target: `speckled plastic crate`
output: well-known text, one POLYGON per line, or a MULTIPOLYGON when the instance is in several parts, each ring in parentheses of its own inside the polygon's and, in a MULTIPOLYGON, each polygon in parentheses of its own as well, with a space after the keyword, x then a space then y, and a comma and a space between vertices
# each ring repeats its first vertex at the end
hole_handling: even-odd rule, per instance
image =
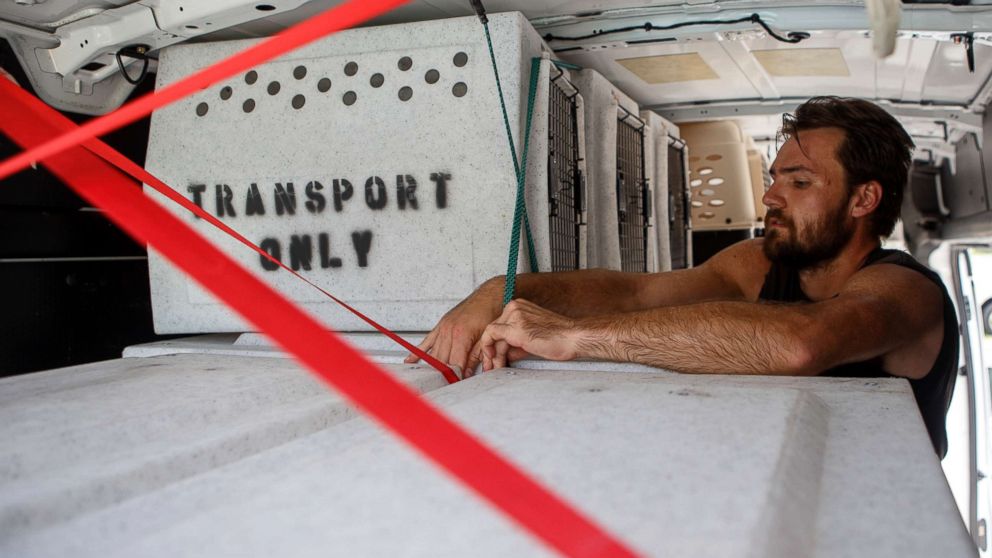
MULTIPOLYGON (((154 114, 146 165, 150 171, 282 261, 393 329, 426 331, 447 310, 489 277, 504 273, 515 194, 515 178, 483 30, 476 17, 347 30, 217 84, 154 114)), ((152 251, 150 267, 155 329, 162 333, 249 330, 247 325, 152 251)), ((517 149, 522 148, 521 134, 531 58, 541 55, 543 41, 519 13, 491 15, 490 26, 517 149)), ((331 328, 367 331, 367 326, 289 274, 174 205, 162 201, 238 261, 314 313, 331 328)), ((546 145, 547 100, 536 103, 528 179, 528 203, 538 246, 538 262, 544 270, 549 267, 546 145)), ((254 44, 253 40, 175 46, 161 53, 158 88, 254 44)), ((541 85, 547 99, 547 62, 543 63, 541 85)), ((528 268, 525 255, 519 269, 528 268)))

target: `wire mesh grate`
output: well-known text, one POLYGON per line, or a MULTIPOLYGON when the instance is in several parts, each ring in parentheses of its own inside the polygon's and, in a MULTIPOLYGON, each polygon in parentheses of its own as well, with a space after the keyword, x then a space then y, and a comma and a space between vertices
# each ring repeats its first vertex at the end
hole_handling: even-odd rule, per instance
POLYGON ((550 213, 550 246, 552 271, 579 270, 580 252, 580 214, 582 209, 581 188, 581 175, 579 164, 577 104, 575 94, 569 95, 552 79, 549 97, 549 124, 548 189, 550 213))
POLYGON ((668 184, 669 206, 669 233, 672 269, 685 269, 688 265, 688 199, 685 193, 686 188, 684 158, 684 147, 680 144, 670 144, 668 148, 668 184))
POLYGON ((644 168, 644 141, 643 126, 636 126, 640 122, 629 123, 627 118, 619 118, 617 132, 617 193, 621 267, 622 271, 647 272, 647 246, 649 219, 649 208, 648 191, 644 168))

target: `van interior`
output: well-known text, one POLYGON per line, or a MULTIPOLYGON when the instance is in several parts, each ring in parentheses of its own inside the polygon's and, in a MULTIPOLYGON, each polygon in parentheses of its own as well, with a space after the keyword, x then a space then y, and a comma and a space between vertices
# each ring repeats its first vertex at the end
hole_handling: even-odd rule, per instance
MULTIPOLYGON (((987 526, 992 517, 992 492, 988 479, 992 417, 992 144, 992 0, 863 0, 774 1, 762 0, 576 0, 569 2, 505 0, 412 0, 360 24, 362 30, 474 17, 478 42, 470 54, 485 69, 487 82, 454 84, 449 102, 484 89, 474 109, 499 123, 496 90, 478 16, 482 8, 495 25, 494 60, 501 64, 534 50, 541 59, 535 121, 527 199, 537 238, 551 238, 552 248, 538 258, 546 271, 602 267, 656 273, 697 266, 736 241, 763 236, 765 207, 761 199, 772 180, 768 170, 781 144, 782 118, 813 95, 867 98, 895 116, 917 144, 899 222, 884 246, 905 251, 940 274, 956 304, 961 335, 960 371, 947 421, 950 450, 941 465, 963 523, 980 555, 989 557, 987 526), (502 38, 509 12, 525 23, 521 45, 510 48, 502 38), (595 189, 607 190, 617 204, 602 225, 595 222, 604 211, 595 189), (602 230, 620 230, 620 244, 604 249, 602 230), (596 135, 616 137, 615 143, 598 145, 596 135), (608 103, 607 117, 588 108, 608 103)), ((147 343, 181 343, 191 335, 249 331, 220 318, 217 326, 185 327, 183 315, 195 315, 198 294, 177 305, 161 297, 179 276, 39 164, 3 179, 0 194, 0 286, 7 295, 0 323, 0 376, 11 376, 119 358, 125 348, 147 343)), ((334 0, 14 0, 0 3, 0 65, 16 83, 79 125, 175 82, 201 65, 287 30, 345 2, 334 0)), ((129 159, 165 178, 216 140, 218 154, 238 151, 237 142, 222 148, 219 137, 271 132, 271 140, 303 130, 264 119, 263 104, 281 88, 274 80, 267 94, 230 112, 220 86, 177 102, 175 112, 145 116, 102 137, 129 159), (177 134, 200 138, 178 147, 177 134)), ((296 270, 334 260, 346 271, 363 267, 360 244, 335 244, 314 232, 305 239, 286 229, 270 239, 296 270)), ((529 64, 500 67, 518 153, 523 147, 529 64)), ((418 190, 420 206, 445 207, 443 178, 424 170, 405 179, 418 190)), ((510 183, 505 197, 479 197, 479 203, 505 204, 494 230, 509 232, 513 195, 510 183)), ((437 124, 441 133, 461 133, 475 124, 468 118, 437 124)), ((500 124, 489 145, 506 161, 506 137, 500 124)), ((331 173, 324 177, 296 176, 302 214, 304 181, 320 179, 331 192, 331 173)), ((0 134, 0 159, 23 151, 9 138, 0 134)), ((412 198, 389 199, 386 211, 409 211, 412 198)), ((214 213, 214 184, 205 183, 202 207, 214 213)), ((398 318, 393 327, 407 332, 430 329, 398 318)), ((398 91, 401 103, 422 94, 416 86, 398 91)), ((291 112, 318 101, 293 97, 291 112)), ((232 214, 246 203, 235 185, 232 214)), ((325 83, 331 95, 340 95, 337 77, 325 83)), ((352 127, 337 134, 370 139, 352 127)), ((352 177, 356 189, 376 176, 352 177)), ((237 175, 227 168, 204 181, 237 175)), ((379 171, 392 189, 391 166, 379 171)), ((415 62, 429 48, 408 49, 415 62)), ((415 255, 390 255, 414 266, 415 255)), ((444 112, 445 104, 418 109, 444 112)), ((506 261, 502 244, 494 260, 506 261)), ((295 81, 286 77, 283 97, 295 81)), ((382 53, 404 46, 383 44, 382 53)), ((423 130, 404 132, 421 139, 423 130)))

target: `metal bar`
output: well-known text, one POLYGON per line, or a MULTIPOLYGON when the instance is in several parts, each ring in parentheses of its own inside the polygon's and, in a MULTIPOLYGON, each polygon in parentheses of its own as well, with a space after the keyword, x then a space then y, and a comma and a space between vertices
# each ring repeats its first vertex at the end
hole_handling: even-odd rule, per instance
POLYGON ((640 128, 638 130, 642 129, 646 126, 646 122, 637 115, 631 112, 625 108, 621 105, 618 105, 618 109, 624 113, 623 117, 619 119, 621 122, 625 122, 628 118, 632 118, 640 124, 640 128))
POLYGON ((4 31, 11 33, 28 37, 42 41, 47 44, 43 46, 55 47, 61 44, 61 40, 58 36, 48 32, 9 21, 4 20, 0 20, 0 36, 4 31))
POLYGON ((570 101, 574 99, 579 93, 578 89, 568 78, 565 71, 561 69, 558 65, 552 63, 551 67, 559 72, 555 77, 551 78, 551 83, 556 83, 560 79, 570 87, 573 93, 567 97, 570 101))

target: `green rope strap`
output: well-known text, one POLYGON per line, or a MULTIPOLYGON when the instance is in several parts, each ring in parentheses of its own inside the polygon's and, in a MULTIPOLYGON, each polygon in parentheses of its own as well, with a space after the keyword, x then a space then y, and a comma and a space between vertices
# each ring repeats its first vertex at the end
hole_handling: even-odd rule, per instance
POLYGON ((529 262, 532 273, 538 271, 536 251, 529 221, 526 211, 523 191, 526 171, 526 158, 534 96, 536 95, 536 71, 532 60, 531 90, 529 95, 527 123, 525 133, 523 161, 519 162, 517 156, 503 93, 489 28, 487 21, 482 21, 496 82, 503 119, 517 182, 517 195, 508 266, 507 281, 504 297, 504 304, 512 298, 515 287, 515 278, 518 260, 520 227, 522 221, 526 238, 529 262))
POLYGON ((529 254, 531 260, 532 270, 536 271, 536 262, 532 238, 529 232, 525 203, 525 175, 533 110, 536 94, 536 88, 539 75, 541 58, 532 58, 530 80, 528 91, 528 99, 522 158, 517 177, 517 183, 516 202, 510 240, 507 272, 505 278, 504 298, 503 302, 504 306, 512 300, 515 290, 515 284, 519 250, 520 228, 522 220, 528 231, 527 237, 529 254))

